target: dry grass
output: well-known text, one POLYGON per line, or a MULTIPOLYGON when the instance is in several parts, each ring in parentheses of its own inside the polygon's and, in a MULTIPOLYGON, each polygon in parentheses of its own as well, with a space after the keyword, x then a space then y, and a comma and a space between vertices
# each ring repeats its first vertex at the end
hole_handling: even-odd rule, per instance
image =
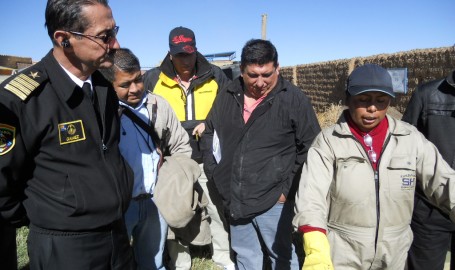
POLYGON ((322 129, 327 127, 335 123, 338 119, 343 110, 344 110, 345 106, 341 105, 341 103, 337 103, 339 104, 331 104, 321 113, 317 113, 317 117, 320 125, 322 129))

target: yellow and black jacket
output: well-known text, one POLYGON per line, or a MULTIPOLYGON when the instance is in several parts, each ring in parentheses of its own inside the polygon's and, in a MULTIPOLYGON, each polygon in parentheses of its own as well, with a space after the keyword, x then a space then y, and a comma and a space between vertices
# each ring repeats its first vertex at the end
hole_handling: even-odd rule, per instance
POLYGON ((220 89, 225 88, 230 81, 219 67, 211 64, 197 51, 197 56, 195 77, 192 81, 187 92, 179 86, 178 79, 169 54, 167 54, 160 67, 154 68, 148 71, 144 75, 144 85, 146 89, 166 99, 173 109, 182 125, 187 131, 190 137, 190 142, 193 152, 192 158, 199 162, 202 162, 202 156, 199 147, 199 143, 192 134, 193 128, 200 123, 204 122, 220 89))

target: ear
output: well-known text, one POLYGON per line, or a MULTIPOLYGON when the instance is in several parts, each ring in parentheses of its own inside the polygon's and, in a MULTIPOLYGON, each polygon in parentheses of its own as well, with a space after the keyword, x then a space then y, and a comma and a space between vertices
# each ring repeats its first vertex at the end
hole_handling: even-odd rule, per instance
POLYGON ((58 31, 55 31, 53 36, 54 40, 54 44, 56 44, 57 46, 64 47, 61 45, 64 40, 66 40, 68 41, 70 37, 66 31, 56 30, 58 31))

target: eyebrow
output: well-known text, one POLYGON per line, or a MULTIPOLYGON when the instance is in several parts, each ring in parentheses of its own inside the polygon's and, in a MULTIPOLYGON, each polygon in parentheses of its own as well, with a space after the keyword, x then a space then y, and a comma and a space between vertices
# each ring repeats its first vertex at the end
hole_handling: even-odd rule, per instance
POLYGON ((249 75, 248 76, 252 77, 256 77, 260 76, 265 77, 270 77, 275 71, 275 70, 267 73, 263 73, 257 74, 258 73, 245 72, 249 75))

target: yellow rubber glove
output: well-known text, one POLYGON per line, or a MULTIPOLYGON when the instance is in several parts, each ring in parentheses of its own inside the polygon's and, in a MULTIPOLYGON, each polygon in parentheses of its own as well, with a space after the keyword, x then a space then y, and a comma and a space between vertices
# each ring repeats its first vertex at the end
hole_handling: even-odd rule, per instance
POLYGON ((311 231, 303 234, 304 248, 305 254, 305 258, 302 270, 332 270, 334 269, 331 258, 330 251, 330 246, 326 235, 319 231, 311 231))

